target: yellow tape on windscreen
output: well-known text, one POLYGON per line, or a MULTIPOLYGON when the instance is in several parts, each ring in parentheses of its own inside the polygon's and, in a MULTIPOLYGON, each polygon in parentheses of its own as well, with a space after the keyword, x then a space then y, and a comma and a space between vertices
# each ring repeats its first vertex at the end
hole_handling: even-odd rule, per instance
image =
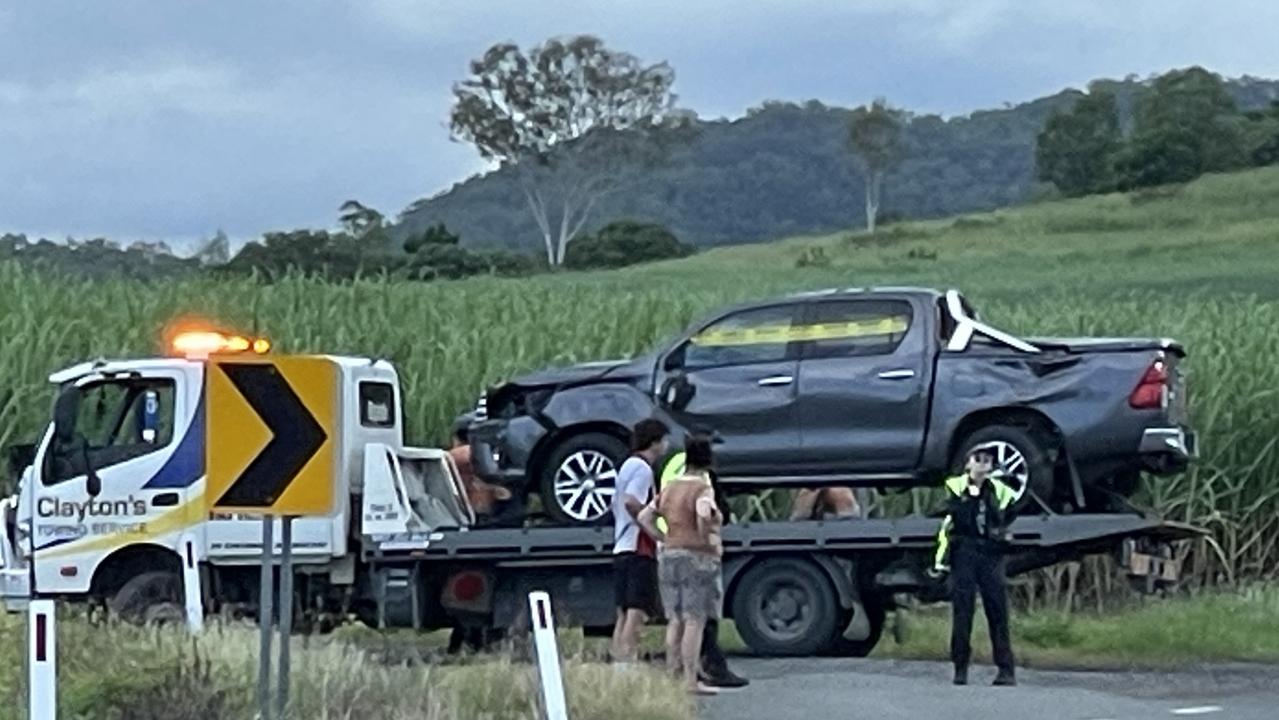
POLYGON ((905 316, 894 316, 877 319, 855 320, 846 322, 813 324, 797 326, 785 325, 761 326, 751 328, 712 330, 698 334, 692 338, 692 344, 704 347, 723 347, 811 341, 850 339, 905 333, 909 326, 909 319, 905 316))

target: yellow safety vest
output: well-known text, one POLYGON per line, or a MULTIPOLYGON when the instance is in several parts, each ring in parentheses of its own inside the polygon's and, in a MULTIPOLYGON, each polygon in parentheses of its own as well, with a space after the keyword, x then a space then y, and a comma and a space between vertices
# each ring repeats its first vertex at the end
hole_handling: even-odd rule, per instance
MULTIPOLYGON (((937 537, 937 546, 934 558, 934 569, 939 570, 948 570, 948 555, 950 547, 950 534, 953 524, 951 515, 947 514, 943 521, 937 537)), ((992 486, 999 509, 1004 510, 1015 500, 1015 491, 1005 483, 997 475, 992 475, 988 480, 992 486)), ((960 497, 967 487, 968 481, 967 475, 958 475, 945 479, 944 486, 950 496, 960 497)))

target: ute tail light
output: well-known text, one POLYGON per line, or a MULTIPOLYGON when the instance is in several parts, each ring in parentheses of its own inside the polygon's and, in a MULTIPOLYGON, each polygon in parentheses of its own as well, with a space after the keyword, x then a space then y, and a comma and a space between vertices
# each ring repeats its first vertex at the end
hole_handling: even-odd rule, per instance
POLYGON ((1129 396, 1129 405, 1135 409, 1159 409, 1165 406, 1170 375, 1166 362, 1161 358, 1155 360, 1145 372, 1140 381, 1129 396))

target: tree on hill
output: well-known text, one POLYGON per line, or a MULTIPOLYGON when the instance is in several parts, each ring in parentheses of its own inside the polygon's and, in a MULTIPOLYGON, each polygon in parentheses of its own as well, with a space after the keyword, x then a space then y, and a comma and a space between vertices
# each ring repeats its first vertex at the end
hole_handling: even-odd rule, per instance
POLYGON ((1038 180, 1053 183, 1065 196, 1072 197, 1108 191, 1115 187, 1115 160, 1123 142, 1115 94, 1103 89, 1093 88, 1091 92, 1080 98, 1071 110, 1053 113, 1038 136, 1035 155, 1038 180))
POLYGON ((1244 120, 1221 78, 1198 66, 1161 75, 1137 101, 1132 138, 1119 162, 1121 187, 1137 187, 1188 181, 1204 173, 1235 169, 1245 166, 1247 160, 1241 137, 1244 120))
POLYGON ((666 228, 658 224, 626 220, 609 223, 593 235, 580 236, 569 244, 564 266, 574 269, 616 268, 645 262, 684 257, 693 254, 694 248, 683 243, 666 228))
POLYGON ((218 229, 213 237, 203 244, 193 255, 193 259, 205 266, 219 266, 228 263, 231 257, 229 240, 224 230, 218 229))
POLYGON ((901 111, 890 108, 883 99, 877 99, 868 107, 863 106, 853 111, 849 126, 849 139, 852 149, 859 161, 865 180, 865 210, 867 231, 873 234, 880 205, 884 175, 902 162, 903 154, 903 139, 904 115, 901 111))
POLYGON ((404 243, 404 251, 410 254, 416 253, 424 247, 433 246, 458 246, 460 242, 460 236, 449 231, 444 223, 436 223, 425 230, 408 238, 404 243))
POLYGON ((1244 114, 1248 121, 1244 131, 1246 137, 1245 142, 1249 159, 1254 166, 1264 166, 1279 163, 1279 100, 1275 100, 1264 110, 1255 110, 1244 114))
POLYGON ((470 76, 454 85, 450 127, 453 138, 473 144, 484 158, 515 170, 524 196, 544 242, 548 264, 553 268, 562 264, 569 241, 581 231, 601 197, 613 190, 633 171, 659 161, 664 145, 652 136, 680 117, 674 110, 673 71, 665 62, 646 66, 633 55, 609 49, 597 37, 577 36, 550 40, 526 53, 511 43, 496 44, 470 65, 470 76))

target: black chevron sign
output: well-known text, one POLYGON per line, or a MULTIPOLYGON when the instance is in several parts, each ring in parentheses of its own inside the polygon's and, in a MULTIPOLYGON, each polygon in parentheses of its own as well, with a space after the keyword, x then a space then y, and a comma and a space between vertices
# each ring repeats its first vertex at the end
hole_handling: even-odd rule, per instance
POLYGON ((273 436, 268 443, 216 501, 215 506, 240 507, 270 507, 278 500, 307 463, 323 446, 327 439, 327 434, 277 368, 269 364, 244 364, 222 363, 219 367, 264 423, 273 436))

